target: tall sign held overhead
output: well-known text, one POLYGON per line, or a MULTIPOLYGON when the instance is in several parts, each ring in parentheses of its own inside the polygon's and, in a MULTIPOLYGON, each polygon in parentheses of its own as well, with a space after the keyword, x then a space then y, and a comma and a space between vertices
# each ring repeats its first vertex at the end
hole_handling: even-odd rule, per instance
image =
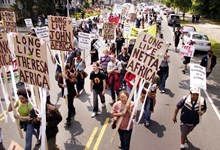
POLYGON ((48 16, 48 24, 49 30, 50 44, 50 48, 54 50, 69 51, 73 50, 73 32, 72 23, 72 19, 68 17, 58 16, 48 16))
POLYGON ((3 66, 7 66, 12 64, 12 58, 11 51, 10 51, 7 37, 6 33, 0 33, 0 67, 3 66))
POLYGON ((152 81, 156 75, 160 64, 164 54, 166 50, 166 42, 163 41, 163 40, 155 38, 143 32, 141 32, 138 38, 134 47, 131 55, 126 69, 130 72, 144 79, 148 82, 152 82, 152 81))
POLYGON ((1 12, 1 17, 4 22, 4 26, 7 33, 10 32, 17 32, 16 19, 15 13, 14 12, 2 11, 1 12))
POLYGON ((103 32, 104 32, 103 36, 104 40, 114 40, 115 36, 115 24, 111 22, 107 22, 105 23, 104 24, 104 28, 103 32))
POLYGON ((47 59, 46 44, 44 41, 32 36, 24 36, 20 34, 18 34, 13 38, 14 40, 15 52, 16 56, 16 60, 19 67, 18 67, 20 79, 22 81, 29 84, 48 89, 50 89, 49 80, 49 72, 47 59))

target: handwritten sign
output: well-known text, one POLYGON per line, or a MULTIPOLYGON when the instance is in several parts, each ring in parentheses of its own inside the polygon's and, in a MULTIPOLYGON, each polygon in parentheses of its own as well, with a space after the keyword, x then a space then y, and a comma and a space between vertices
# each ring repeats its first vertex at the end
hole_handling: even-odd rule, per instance
POLYGON ((113 11, 113 13, 118 14, 120 14, 122 9, 122 5, 116 4, 114 4, 113 11))
POLYGON ((24 19, 26 26, 27 27, 33 27, 32 19, 30 18, 26 19, 24 19))
POLYGON ((78 33, 79 43, 79 48, 86 50, 91 50, 91 39, 92 41, 91 35, 87 33, 80 32, 78 33))
POLYGON ((98 40, 92 45, 98 50, 100 50, 105 47, 105 44, 103 43, 99 40, 98 40))
POLYGON ((14 38, 14 42, 16 58, 17 63, 19 72, 20 80, 26 83, 40 87, 50 89, 49 80, 49 72, 47 60, 46 43, 42 40, 36 37, 30 36, 24 36, 20 34, 16 34, 14 38))
POLYGON ((128 9, 128 7, 124 6, 123 6, 121 10, 121 16, 123 16, 123 17, 127 15, 128 9))
POLYGON ((11 51, 10 51, 7 37, 6 33, 0 33, 0 67, 3 66, 7 66, 12 64, 12 58, 11 51))
POLYGON ((1 17, 4 22, 4 26, 7 33, 10 32, 17 32, 16 19, 15 14, 14 12, 2 11, 1 12, 1 17))
POLYGON ((49 42, 49 30, 47 26, 42 26, 44 27, 37 27, 35 28, 35 32, 38 38, 42 38, 46 41, 49 42))
POLYGON ((72 23, 72 19, 68 17, 56 16, 48 16, 49 25, 48 23, 49 31, 49 35, 50 39, 51 49, 56 50, 66 51, 70 51, 73 50, 73 32, 72 23))
POLYGON ((195 48, 194 46, 188 45, 182 45, 180 48, 180 55, 183 56, 193 57, 194 56, 195 48))
POLYGON ((207 86, 206 85, 206 68, 198 64, 191 64, 190 67, 190 87, 198 87, 202 89, 206 90, 207 86))
POLYGON ((142 31, 136 41, 136 43, 132 51, 132 53, 127 66, 127 71, 131 72, 136 75, 144 79, 148 82, 152 82, 152 81, 156 75, 158 69, 166 49, 166 42, 165 42, 160 39, 155 38, 143 32, 142 31))
POLYGON ((112 23, 118 24, 118 23, 120 19, 120 17, 118 16, 114 17, 109 18, 109 22, 114 22, 112 23))
POLYGON ((104 31, 103 29, 104 33, 103 36, 104 40, 114 40, 115 36, 115 24, 113 23, 107 22, 105 23, 104 24, 104 31))
POLYGON ((123 32, 125 36, 129 36, 130 34, 131 25, 129 24, 124 24, 124 28, 123 32))

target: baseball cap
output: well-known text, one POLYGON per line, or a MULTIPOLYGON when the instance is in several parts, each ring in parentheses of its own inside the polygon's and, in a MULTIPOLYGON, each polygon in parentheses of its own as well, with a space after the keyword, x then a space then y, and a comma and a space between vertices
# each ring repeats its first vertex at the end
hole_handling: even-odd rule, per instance
POLYGON ((194 94, 199 94, 200 92, 199 87, 191 87, 190 90, 191 93, 194 94))

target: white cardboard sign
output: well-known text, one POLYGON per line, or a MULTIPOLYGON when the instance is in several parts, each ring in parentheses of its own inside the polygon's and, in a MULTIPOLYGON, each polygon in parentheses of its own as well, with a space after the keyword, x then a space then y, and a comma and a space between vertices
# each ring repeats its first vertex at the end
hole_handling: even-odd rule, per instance
POLYGON ((91 49, 91 42, 92 38, 90 34, 81 32, 78 33, 79 43, 79 47, 80 49, 89 50, 91 49))
POLYGON ((191 64, 190 67, 190 87, 198 87, 202 89, 206 90, 207 86, 206 85, 206 68, 198 64, 191 64))
POLYGON ((182 56, 193 57, 194 56, 195 48, 194 46, 188 45, 183 45, 181 46, 180 47, 180 55, 182 56))
POLYGON ((24 19, 26 26, 27 27, 33 27, 32 19, 30 18, 26 19, 24 19))
POLYGON ((124 35, 130 36, 128 35, 130 35, 130 31, 131 25, 129 24, 124 24, 124 35))
POLYGON ((100 50, 106 46, 99 40, 98 40, 92 45, 98 50, 100 50))
POLYGON ((37 27, 35 28, 35 32, 38 38, 42 38, 46 41, 49 42, 50 38, 49 40, 49 31, 48 26, 45 26, 41 27, 37 27))

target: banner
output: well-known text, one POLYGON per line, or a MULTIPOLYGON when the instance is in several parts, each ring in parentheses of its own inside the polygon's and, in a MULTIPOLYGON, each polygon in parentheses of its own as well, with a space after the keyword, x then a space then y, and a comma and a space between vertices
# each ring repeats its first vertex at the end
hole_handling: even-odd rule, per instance
POLYGON ((1 12, 1 17, 4 22, 4 26, 7 33, 10 32, 17 32, 16 19, 15 14, 14 12, 2 11, 1 12))
POLYGON ((33 27, 32 19, 30 18, 26 19, 24 19, 26 26, 27 27, 33 27))
POLYGON ((48 26, 49 30, 50 44, 50 48, 54 50, 68 51, 72 51, 73 49, 73 32, 72 23, 72 19, 68 17, 56 16, 48 16, 48 26))
POLYGON ((6 33, 0 33, 0 67, 3 66, 7 66, 12 64, 12 58, 11 51, 10 51, 8 42, 7 35, 6 33))
POLYGON ((126 69, 130 72, 144 79, 148 82, 152 82, 154 78, 157 74, 157 72, 159 68, 159 66, 163 58, 163 54, 165 53, 166 49, 166 42, 158 38, 158 39, 143 32, 142 31, 137 39, 131 55, 126 69))
POLYGON ((193 57, 194 56, 195 48, 194 46, 188 45, 183 45, 181 46, 180 47, 180 55, 182 56, 193 57))
POLYGON ((43 39, 47 42, 49 42, 50 38, 49 40, 49 31, 48 26, 45 26, 41 27, 35 27, 35 32, 38 38, 42 38, 43 39))
POLYGON ((110 22, 115 23, 117 25, 120 19, 120 17, 118 16, 114 17, 112 17, 108 19, 109 21, 110 22))
POLYGON ((40 87, 50 89, 49 80, 49 72, 47 60, 46 43, 38 38, 33 36, 24 36, 20 34, 18 34, 14 36, 14 42, 16 58, 17 63, 19 72, 20 80, 25 83, 26 83, 40 87))
POLYGON ((79 44, 79 48, 85 50, 89 50, 90 52, 91 48, 91 43, 92 39, 90 34, 82 32, 79 32, 78 34, 79 44))
POLYGON ((101 12, 102 18, 108 18, 108 13, 106 9, 103 9, 101 12))
POLYGON ((207 89, 206 82, 206 68, 198 64, 190 64, 190 87, 198 87, 205 90, 207 89))
POLYGON ((103 38, 105 40, 114 40, 115 36, 115 24, 110 22, 106 22, 105 24, 104 22, 104 28, 103 33, 104 31, 103 38))
POLYGON ((136 39, 139 33, 143 31, 143 32, 147 33, 152 36, 155 37, 156 37, 156 27, 157 29, 156 25, 157 24, 153 25, 145 29, 143 29, 132 27, 130 30, 130 34, 129 39, 136 39))

